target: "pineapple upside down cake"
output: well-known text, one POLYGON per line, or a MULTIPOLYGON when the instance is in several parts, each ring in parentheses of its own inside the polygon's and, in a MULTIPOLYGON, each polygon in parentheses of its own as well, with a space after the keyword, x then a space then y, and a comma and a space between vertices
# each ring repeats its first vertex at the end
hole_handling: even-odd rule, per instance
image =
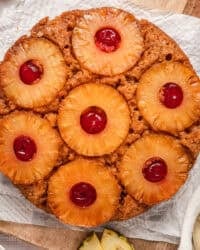
POLYGON ((200 82, 187 57, 175 42, 156 26, 146 20, 138 20, 131 14, 119 9, 105 7, 97 9, 68 11, 51 20, 47 17, 38 22, 32 29, 29 35, 22 36, 7 52, 0 66, 0 171, 11 180, 32 203, 57 217, 64 223, 87 227, 99 225, 112 220, 124 220, 145 212, 148 208, 173 196, 187 180, 188 173, 200 150, 200 82))

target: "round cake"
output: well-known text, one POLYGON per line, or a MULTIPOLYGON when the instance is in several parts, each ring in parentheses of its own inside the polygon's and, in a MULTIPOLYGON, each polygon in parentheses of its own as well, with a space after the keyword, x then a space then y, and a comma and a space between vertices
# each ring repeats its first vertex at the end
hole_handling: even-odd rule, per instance
POLYGON ((138 20, 131 13, 118 9, 105 7, 97 9, 68 11, 51 20, 47 17, 39 21, 31 30, 29 35, 24 35, 8 50, 0 66, 0 171, 6 176, 19 188, 26 198, 38 207, 53 214, 63 222, 69 224, 88 227, 95 226, 114 220, 124 220, 139 215, 154 205, 171 198, 187 180, 188 174, 200 150, 200 82, 187 57, 173 39, 147 20, 138 20))

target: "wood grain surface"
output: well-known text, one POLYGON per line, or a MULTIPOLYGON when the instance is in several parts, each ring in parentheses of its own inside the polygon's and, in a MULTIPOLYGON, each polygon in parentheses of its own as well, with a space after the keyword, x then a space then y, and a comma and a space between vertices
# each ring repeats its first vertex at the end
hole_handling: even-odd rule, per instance
MULTIPOLYGON (((185 14, 196 16, 196 17, 200 17, 200 0, 188 0, 183 12, 185 14)), ((176 0, 178 1, 180 0, 176 0)))
POLYGON ((136 4, 146 8, 155 8, 159 9, 166 10, 174 11, 178 13, 183 13, 185 7, 188 1, 189 0, 130 0, 136 4))
MULTIPOLYGON (((0 232, 12 235, 20 239, 31 243, 37 245, 41 249, 51 249, 55 250, 57 249, 76 250, 81 241, 87 234, 83 232, 75 232, 70 230, 56 229, 36 226, 30 225, 23 225, 14 223, 4 222, 0 222, 0 232)), ((195 16, 200 17, 200 0, 130 0, 139 5, 149 8, 154 8, 161 9, 170 10, 195 16)), ((176 250, 178 246, 170 244, 161 242, 152 242, 136 239, 131 239, 135 247, 135 250, 176 250)))

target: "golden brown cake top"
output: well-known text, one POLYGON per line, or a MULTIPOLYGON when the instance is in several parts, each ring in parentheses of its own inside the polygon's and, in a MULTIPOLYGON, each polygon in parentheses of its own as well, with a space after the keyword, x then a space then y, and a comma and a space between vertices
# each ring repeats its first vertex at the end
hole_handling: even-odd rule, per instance
POLYGON ((0 67, 0 84, 1 88, 0 103, 0 170, 11 179, 31 202, 49 212, 53 213, 65 223, 88 226, 98 225, 110 220, 126 219, 138 215, 151 206, 172 197, 186 181, 189 169, 200 151, 200 128, 199 124, 200 110, 200 82, 187 57, 175 42, 156 26, 145 20, 138 20, 131 14, 115 8, 102 8, 98 9, 68 11, 53 19, 45 18, 40 21, 32 28, 30 36, 23 36, 8 50, 0 67))

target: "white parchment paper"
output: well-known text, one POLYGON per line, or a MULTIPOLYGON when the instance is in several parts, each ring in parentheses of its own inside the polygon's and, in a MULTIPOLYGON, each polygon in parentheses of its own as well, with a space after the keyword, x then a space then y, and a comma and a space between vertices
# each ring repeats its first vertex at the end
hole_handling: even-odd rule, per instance
MULTIPOLYGON (((174 14, 162 11, 143 10, 133 5, 130 0, 78 0, 58 0, 54 1, 48 0, 22 0, 14 1, 9 6, 1 5, 2 1, 0 0, 0 60, 2 59, 5 52, 16 39, 23 34, 27 33, 28 31, 37 21, 45 16, 49 16, 53 17, 60 14, 63 11, 71 9, 80 9, 105 6, 110 6, 122 8, 131 12, 139 18, 145 18, 153 22, 178 42, 178 43, 186 53, 190 59, 196 71, 200 74, 200 19, 179 14, 174 14)), ((109 226, 119 231, 129 237, 136 237, 151 240, 160 240, 175 243, 179 241, 182 224, 188 201, 194 191, 200 183, 200 157, 191 172, 188 180, 174 198, 169 201, 160 204, 156 206, 142 215, 126 221, 109 223, 109 226)), ((51 215, 45 213, 39 209, 35 208, 31 203, 24 199, 18 190, 4 177, 0 175, 0 220, 12 221, 15 222, 56 227, 65 227, 51 215)))

